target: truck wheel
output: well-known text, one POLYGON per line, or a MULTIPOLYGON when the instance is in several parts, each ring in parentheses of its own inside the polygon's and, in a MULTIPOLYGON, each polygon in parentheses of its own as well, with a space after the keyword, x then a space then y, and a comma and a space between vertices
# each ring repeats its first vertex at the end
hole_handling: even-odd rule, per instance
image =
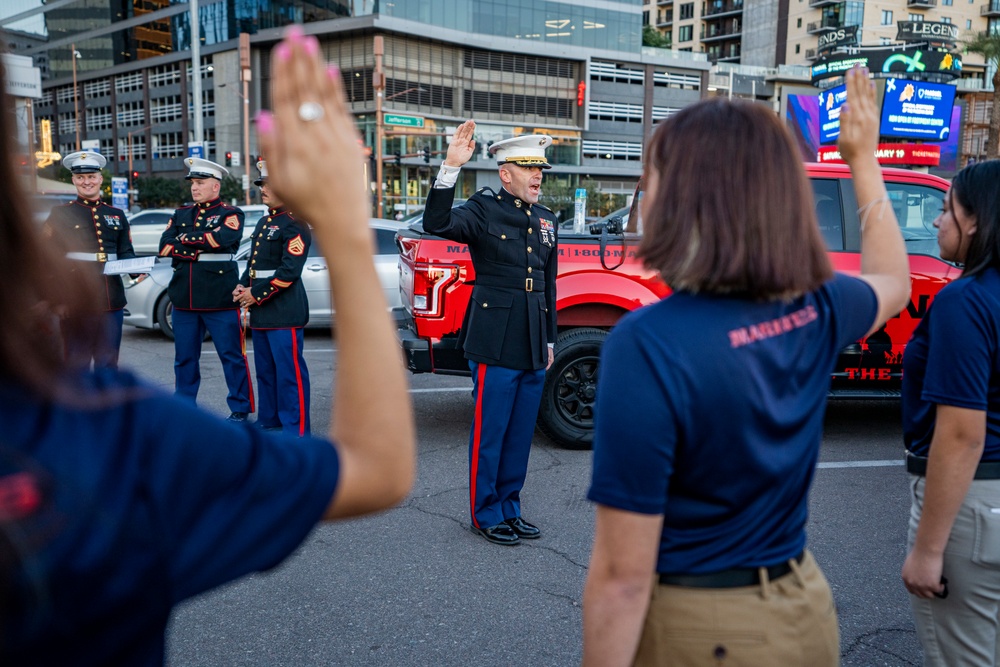
POLYGON ((161 330, 167 338, 174 340, 174 335, 172 325, 172 320, 173 308, 172 304, 165 290, 157 304, 156 311, 156 320, 159 325, 161 330))
POLYGON ((608 334, 605 330, 591 328, 578 328, 562 332, 557 338, 553 365, 546 374, 538 421, 539 428, 555 442, 568 449, 588 449, 592 446, 599 358, 601 347, 608 334))

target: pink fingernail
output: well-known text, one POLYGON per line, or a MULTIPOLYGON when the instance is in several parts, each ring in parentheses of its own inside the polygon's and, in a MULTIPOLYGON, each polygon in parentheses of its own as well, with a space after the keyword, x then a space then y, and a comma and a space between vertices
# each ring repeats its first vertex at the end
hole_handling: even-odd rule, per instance
POLYGON ((308 36, 304 38, 302 44, 304 49, 307 54, 311 56, 315 55, 319 50, 319 44, 317 39, 313 36, 308 36))
POLYGON ((327 74, 331 81, 337 81, 340 76, 340 71, 337 65, 332 64, 327 66, 327 74))
POLYGON ((274 124, 273 117, 270 111, 262 110, 256 114, 255 121, 259 133, 266 134, 272 132, 274 124))
POLYGON ((280 42, 275 48, 275 54, 277 58, 281 61, 286 61, 290 58, 291 52, 291 48, 287 42, 280 42))
POLYGON ((292 42, 298 41, 302 39, 304 33, 301 25, 297 24, 292 24, 285 30, 285 39, 292 42))

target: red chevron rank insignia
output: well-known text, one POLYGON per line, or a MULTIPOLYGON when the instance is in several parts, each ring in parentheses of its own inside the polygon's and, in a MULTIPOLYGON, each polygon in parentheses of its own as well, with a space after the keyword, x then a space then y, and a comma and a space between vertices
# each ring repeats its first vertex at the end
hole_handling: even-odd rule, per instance
POLYGON ((239 230, 240 224, 238 218, 234 215, 230 215, 225 219, 224 224, 225 226, 234 230, 239 230))
POLYGON ((300 234, 296 236, 288 242, 288 250, 291 255, 300 256, 305 252, 305 244, 300 234))

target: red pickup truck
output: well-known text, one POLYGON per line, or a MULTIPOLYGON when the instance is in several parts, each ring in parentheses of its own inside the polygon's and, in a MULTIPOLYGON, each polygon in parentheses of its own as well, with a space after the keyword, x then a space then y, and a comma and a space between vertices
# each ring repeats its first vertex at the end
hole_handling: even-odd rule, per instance
MULTIPOLYGON (((636 197, 626 219, 611 218, 609 228, 620 222, 623 232, 574 234, 571 230, 559 230, 557 296, 558 335, 553 366, 548 371, 538 421, 539 428, 561 446, 586 449, 591 444, 600 348, 609 331, 623 314, 670 295, 670 289, 634 257, 642 233, 636 197)), ((877 332, 843 350, 832 377, 831 396, 844 398, 893 397, 899 396, 902 352, 912 332, 941 286, 960 275, 961 269, 939 258, 933 221, 942 208, 948 182, 938 177, 914 171, 885 168, 884 173, 888 192, 908 249, 913 283, 911 303, 877 332)), ((400 336, 410 371, 469 376, 468 365, 456 343, 475 277, 467 246, 424 233, 418 221, 398 233, 401 298, 408 317, 400 336)), ((842 165, 807 164, 814 191, 818 221, 836 270, 856 274, 860 271, 860 235, 856 199, 848 168, 842 165)))

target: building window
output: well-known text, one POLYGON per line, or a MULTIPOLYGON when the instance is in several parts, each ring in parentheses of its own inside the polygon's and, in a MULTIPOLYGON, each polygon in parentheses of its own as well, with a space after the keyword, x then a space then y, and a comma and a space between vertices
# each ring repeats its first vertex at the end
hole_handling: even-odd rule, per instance
POLYGON ((794 52, 795 54, 799 54, 800 52, 800 44, 796 44, 795 47, 794 52))
POLYGON ((605 141, 585 140, 582 143, 582 153, 584 158, 592 158, 616 160, 641 161, 642 153, 642 142, 605 141))
POLYGON ((893 10, 881 10, 881 25, 892 25, 893 21, 893 10))
POLYGON ((967 19, 966 22, 966 28, 967 30, 972 28, 972 21, 969 19, 967 19))
POLYGON ((694 16, 694 3, 686 3, 680 5, 680 14, 679 16, 680 20, 688 19, 692 19, 694 16))
POLYGON ((678 32, 678 42, 684 42, 691 41, 693 37, 693 26, 689 25, 685 26, 680 26, 678 32))
POLYGON ((942 0, 942 5, 947 6, 952 6, 953 4, 953 0, 942 0))
POLYGON ((908 16, 908 20, 914 22, 919 22, 924 20, 924 19, 923 15, 919 14, 911 13, 908 16))
POLYGON ((881 37, 879 38, 880 42, 879 41, 880 45, 888 45, 892 43, 892 40, 888 37, 881 37))
POLYGON ((948 24, 951 24, 951 19, 950 17, 942 16, 941 18, 941 22, 948 24))

